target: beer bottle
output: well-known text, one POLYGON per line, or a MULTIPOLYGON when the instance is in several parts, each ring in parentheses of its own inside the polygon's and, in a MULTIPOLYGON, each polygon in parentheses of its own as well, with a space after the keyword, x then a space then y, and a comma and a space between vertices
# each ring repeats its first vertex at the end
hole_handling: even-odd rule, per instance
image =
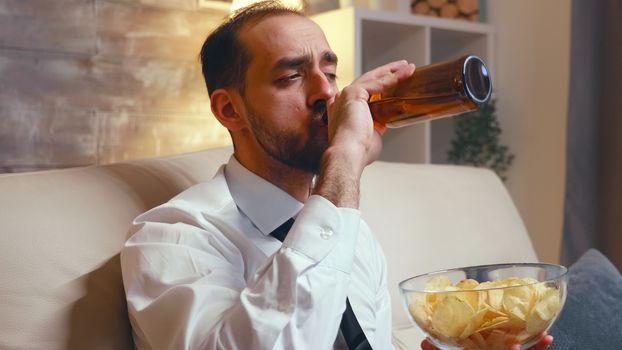
POLYGON ((375 122, 381 128, 388 127, 393 128, 400 127, 428 120, 451 116, 475 110, 489 101, 492 90, 492 84, 488 68, 478 56, 468 55, 454 60, 441 62, 423 67, 417 68, 411 77, 390 91, 372 95, 369 101, 370 109, 375 122))

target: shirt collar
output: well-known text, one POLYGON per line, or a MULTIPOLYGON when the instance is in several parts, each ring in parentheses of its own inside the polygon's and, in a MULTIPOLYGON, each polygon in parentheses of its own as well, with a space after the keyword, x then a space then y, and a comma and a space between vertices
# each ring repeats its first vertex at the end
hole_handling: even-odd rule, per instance
POLYGON ((268 235, 275 229, 289 219, 296 216, 302 208, 304 204, 300 202, 281 189, 247 169, 232 155, 224 171, 227 183, 234 201, 238 207, 264 235, 268 235))

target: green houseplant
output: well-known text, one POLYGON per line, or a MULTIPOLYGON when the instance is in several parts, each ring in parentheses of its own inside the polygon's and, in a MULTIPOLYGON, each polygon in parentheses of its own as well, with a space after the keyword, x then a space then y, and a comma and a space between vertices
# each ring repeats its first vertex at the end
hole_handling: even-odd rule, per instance
POLYGON ((500 144, 499 136, 502 132, 495 114, 496 108, 496 101, 492 100, 491 102, 478 110, 458 116, 454 118, 454 137, 451 142, 451 147, 447 154, 449 162, 453 164, 491 168, 504 182, 507 178, 506 173, 515 156, 510 152, 508 146, 500 144))

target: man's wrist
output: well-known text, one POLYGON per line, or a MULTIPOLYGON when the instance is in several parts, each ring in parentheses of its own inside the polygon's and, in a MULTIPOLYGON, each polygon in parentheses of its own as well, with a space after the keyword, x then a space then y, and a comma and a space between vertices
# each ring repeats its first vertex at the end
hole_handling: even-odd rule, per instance
POLYGON ((332 202, 335 206, 340 207, 358 208, 359 202, 359 194, 360 178, 364 165, 364 155, 359 154, 354 150, 343 147, 337 147, 331 146, 324 153, 321 160, 321 165, 315 188, 313 193, 320 195, 332 202))

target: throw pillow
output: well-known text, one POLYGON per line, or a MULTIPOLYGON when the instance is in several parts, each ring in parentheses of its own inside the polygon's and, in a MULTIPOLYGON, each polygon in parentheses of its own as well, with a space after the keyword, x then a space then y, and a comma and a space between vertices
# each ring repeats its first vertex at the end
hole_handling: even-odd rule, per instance
POLYGON ((604 349, 622 349, 622 276, 613 264, 597 250, 591 249, 569 268, 568 294, 565 305, 556 322, 549 332, 555 339, 549 350, 570 349, 589 349, 593 350, 604 349))

